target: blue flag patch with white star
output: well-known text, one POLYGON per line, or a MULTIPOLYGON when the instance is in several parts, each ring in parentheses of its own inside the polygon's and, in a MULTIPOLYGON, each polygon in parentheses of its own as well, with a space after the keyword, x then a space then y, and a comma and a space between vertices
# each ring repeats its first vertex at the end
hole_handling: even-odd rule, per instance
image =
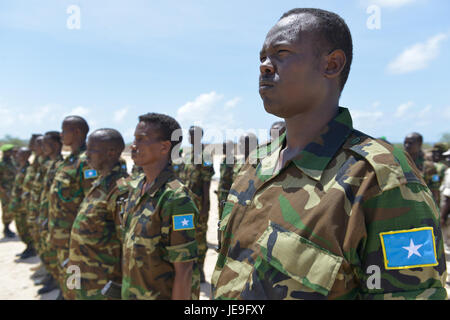
POLYGON ((194 214, 187 214, 183 215, 177 215, 173 216, 173 229, 174 231, 187 230, 194 229, 194 214))
POLYGON ((394 269, 403 269, 438 265, 436 254, 435 240, 432 227, 424 227, 415 229, 395 231, 380 233, 380 237, 383 251, 385 266, 385 270, 394 269))
POLYGON ((89 169, 84 171, 84 178, 87 179, 92 179, 97 177, 97 171, 94 169, 89 169))

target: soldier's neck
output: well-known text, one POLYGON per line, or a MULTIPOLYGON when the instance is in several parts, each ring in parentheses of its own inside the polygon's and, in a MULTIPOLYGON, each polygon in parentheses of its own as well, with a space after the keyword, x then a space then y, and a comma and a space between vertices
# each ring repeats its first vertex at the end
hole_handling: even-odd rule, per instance
POLYGON ((80 140, 80 141, 75 142, 70 146, 72 155, 73 154, 77 154, 81 151, 80 150, 84 148, 86 144, 84 140, 80 140))
POLYGON ((146 184, 148 185, 152 183, 159 175, 164 169, 168 164, 168 159, 161 159, 161 161, 159 161, 143 166, 142 167, 143 170, 146 177, 146 184))

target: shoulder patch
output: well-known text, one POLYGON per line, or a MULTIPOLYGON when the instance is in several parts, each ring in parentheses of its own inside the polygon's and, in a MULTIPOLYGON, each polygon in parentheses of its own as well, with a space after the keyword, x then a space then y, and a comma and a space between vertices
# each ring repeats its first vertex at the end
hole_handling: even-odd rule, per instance
POLYGON ((173 225, 173 230, 175 231, 188 230, 194 229, 194 214, 192 213, 193 214, 175 215, 172 217, 173 225))
MULTIPOLYGON (((406 177, 403 167, 398 159, 394 156, 395 151, 391 151, 379 141, 361 133, 357 132, 349 136, 346 143, 348 146, 347 148, 358 154, 370 164, 374 170, 377 178, 378 183, 382 191, 389 190, 409 182, 406 177)), ((407 166, 407 162, 405 158, 406 163, 407 166)))
POLYGON ((88 169, 84 170, 84 178, 87 179, 93 179, 98 177, 97 171, 94 169, 88 169))
POLYGON ((436 253, 435 239, 432 226, 414 229, 394 231, 380 233, 380 238, 382 247, 385 266, 386 270, 397 269, 403 269, 423 267, 434 266, 438 265, 436 253))

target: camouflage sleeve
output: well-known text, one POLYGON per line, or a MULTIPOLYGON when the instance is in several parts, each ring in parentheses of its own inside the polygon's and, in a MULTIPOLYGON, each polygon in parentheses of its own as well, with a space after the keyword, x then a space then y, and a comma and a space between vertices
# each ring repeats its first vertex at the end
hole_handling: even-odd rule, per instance
POLYGON ((188 195, 187 191, 183 190, 177 190, 168 197, 163 206, 161 214, 163 222, 162 227, 162 233, 169 239, 166 248, 167 254, 165 258, 171 263, 178 262, 187 262, 196 260, 198 255, 197 243, 195 239, 195 224, 197 219, 198 211, 193 201, 188 195))
POLYGON ((439 215, 430 191, 424 184, 416 182, 409 182, 392 189, 384 191, 364 201, 362 205, 366 229, 366 237, 361 240, 357 255, 361 262, 356 270, 361 286, 360 298, 365 299, 445 299, 447 294, 445 289, 446 273, 446 265, 442 235, 439 224, 439 215))

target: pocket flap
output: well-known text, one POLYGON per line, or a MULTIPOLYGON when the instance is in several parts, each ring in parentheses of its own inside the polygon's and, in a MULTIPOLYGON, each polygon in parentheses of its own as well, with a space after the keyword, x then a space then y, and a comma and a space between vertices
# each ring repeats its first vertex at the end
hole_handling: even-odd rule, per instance
POLYGON ((331 289, 334 283, 339 269, 344 258, 335 255, 310 241, 270 221, 267 229, 257 242, 260 246, 263 257, 268 263, 279 271, 309 288, 326 296, 331 289))

